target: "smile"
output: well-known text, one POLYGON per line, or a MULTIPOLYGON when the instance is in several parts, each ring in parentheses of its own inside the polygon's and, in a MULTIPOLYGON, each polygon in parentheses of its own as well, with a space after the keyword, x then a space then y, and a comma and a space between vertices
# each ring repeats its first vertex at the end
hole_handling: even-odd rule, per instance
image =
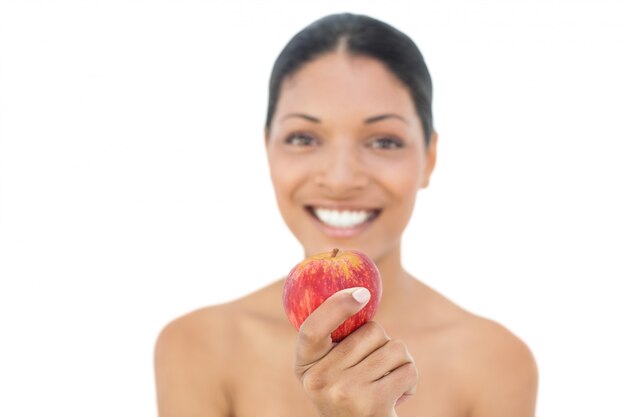
POLYGON ((347 229, 356 228, 375 219, 380 214, 381 210, 377 209, 354 209, 350 210, 346 209, 332 209, 320 207, 308 206, 305 209, 323 224, 332 228, 347 229))

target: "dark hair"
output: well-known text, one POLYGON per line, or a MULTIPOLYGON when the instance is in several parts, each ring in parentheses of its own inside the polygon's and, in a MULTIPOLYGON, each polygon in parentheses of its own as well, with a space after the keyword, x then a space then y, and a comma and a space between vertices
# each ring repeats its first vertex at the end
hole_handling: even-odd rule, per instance
POLYGON ((427 147, 434 129, 432 111, 432 83, 429 72, 421 53, 413 41, 406 35, 388 24, 368 16, 344 13, 330 15, 317 20, 300 31, 288 42, 274 63, 270 79, 268 108, 265 127, 268 131, 275 112, 278 98, 283 80, 293 74, 305 64, 326 53, 332 52, 344 43, 348 53, 371 57, 380 61, 401 81, 408 87, 424 132, 427 147))

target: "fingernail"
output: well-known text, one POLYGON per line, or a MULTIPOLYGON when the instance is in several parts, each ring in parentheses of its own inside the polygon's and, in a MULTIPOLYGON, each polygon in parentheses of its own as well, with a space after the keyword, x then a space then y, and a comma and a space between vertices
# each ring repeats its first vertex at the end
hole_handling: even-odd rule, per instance
POLYGON ((370 292, 365 288, 360 288, 351 293, 353 297, 358 303, 363 304, 369 301, 370 297, 370 292))

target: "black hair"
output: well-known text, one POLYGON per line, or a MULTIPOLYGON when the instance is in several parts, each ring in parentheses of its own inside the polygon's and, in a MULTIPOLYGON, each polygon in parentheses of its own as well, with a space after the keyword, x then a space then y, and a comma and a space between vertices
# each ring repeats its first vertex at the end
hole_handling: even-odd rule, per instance
POLYGON ((270 78, 268 107, 265 127, 268 132, 276 109, 277 102, 284 79, 292 75, 305 64, 314 60, 324 54, 337 50, 340 46, 345 45, 347 52, 351 54, 372 57, 382 62, 408 89, 422 124, 426 145, 430 144, 430 137, 434 130, 432 111, 432 81, 423 57, 416 45, 407 35, 388 24, 368 16, 343 13, 326 16, 310 24, 295 35, 286 45, 275 61, 270 78))

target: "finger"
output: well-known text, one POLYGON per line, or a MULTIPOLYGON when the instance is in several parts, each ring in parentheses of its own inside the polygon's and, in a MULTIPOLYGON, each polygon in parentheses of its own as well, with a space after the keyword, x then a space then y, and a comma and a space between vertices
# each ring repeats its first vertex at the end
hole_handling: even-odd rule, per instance
POLYGON ((413 364, 414 361, 403 342, 397 339, 389 341, 372 353, 354 368, 358 368, 358 372, 362 373, 368 377, 371 381, 376 381, 389 375, 396 369, 406 364, 413 364))
POLYGON ((385 376, 374 382, 376 385, 376 389, 380 392, 382 396, 389 398, 395 398, 393 406, 397 405, 416 393, 416 391, 418 380, 418 373, 415 365, 412 363, 407 363, 395 369, 385 376))
POLYGON ((318 307, 302 324, 299 331, 296 349, 296 367, 304 367, 314 363, 323 357, 332 349, 333 345, 331 338, 331 333, 348 318, 355 314, 365 306, 371 297, 367 288, 357 287, 339 291, 331 296, 318 307))
POLYGON ((381 325, 375 322, 371 321, 366 323, 343 340, 329 352, 327 356, 342 369, 348 369, 355 366, 377 350, 386 344, 390 339, 381 325))

